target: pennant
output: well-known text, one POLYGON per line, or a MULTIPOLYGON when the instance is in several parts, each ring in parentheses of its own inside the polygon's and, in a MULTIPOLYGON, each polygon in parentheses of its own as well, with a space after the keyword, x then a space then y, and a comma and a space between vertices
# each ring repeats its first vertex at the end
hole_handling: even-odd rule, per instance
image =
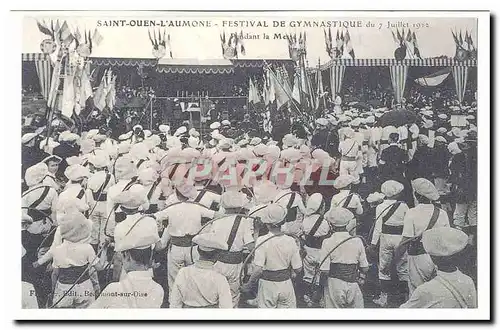
POLYGON ((353 48, 352 43, 349 32, 347 29, 345 36, 345 52, 353 59, 355 59, 355 56, 353 48))
POLYGON ((67 46, 68 45, 74 40, 74 36, 72 35, 68 25, 66 21, 64 21, 64 22, 60 29, 59 30, 58 34, 59 36, 59 41, 63 44, 67 46))
POLYGON ((249 84, 248 101, 249 103, 253 103, 254 105, 260 102, 260 97, 257 88, 256 88, 252 79, 253 78, 249 78, 249 84))
POLYGON ((399 42, 394 32, 394 31, 391 30, 391 31, 393 38, 394 41, 397 46, 399 46, 399 42))
POLYGON ((43 22, 43 24, 38 21, 37 20, 37 25, 41 33, 42 33, 54 39, 54 35, 53 31, 51 31, 43 22))
MULTIPOLYGON (((102 36, 96 28, 91 38, 92 43, 97 47, 103 41, 103 37, 102 36)), ((90 30, 89 33, 90 35, 90 30)))
POLYGON ((407 42, 411 42, 412 40, 412 34, 410 29, 409 28, 406 39, 407 42))
POLYGON ((299 79, 298 74, 295 74, 294 79, 293 89, 292 94, 293 99, 295 99, 300 105, 301 103, 301 98, 299 86, 299 79))
POLYGON ((78 27, 78 25, 75 30, 74 36, 76 41, 79 43, 80 43, 81 37, 82 37, 78 27))

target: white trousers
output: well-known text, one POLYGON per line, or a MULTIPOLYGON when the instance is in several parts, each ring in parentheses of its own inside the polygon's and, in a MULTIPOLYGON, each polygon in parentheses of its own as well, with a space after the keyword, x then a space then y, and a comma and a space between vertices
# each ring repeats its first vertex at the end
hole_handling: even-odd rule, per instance
POLYGON ((72 288, 72 284, 63 284, 58 281, 55 287, 53 299, 53 303, 55 303, 64 296, 60 302, 54 307, 57 308, 86 308, 95 301, 95 296, 93 287, 92 283, 90 279, 76 285, 72 288), (66 291, 68 293, 65 295, 66 291))
POLYGON ((324 292, 325 308, 364 308, 364 302, 362 293, 359 287, 358 283, 354 283, 346 282, 342 280, 334 278, 328 278, 328 285, 324 288, 324 292))
POLYGON ((216 270, 221 274, 225 276, 228 282, 230 288, 232 299, 234 309, 237 308, 239 303, 240 297, 240 274, 242 267, 242 263, 238 264, 228 264, 219 261, 215 263, 214 268, 216 270))
MULTIPOLYGON (((393 262, 394 252, 395 248, 400 244, 402 237, 401 235, 381 234, 380 238, 379 261, 379 280, 391 280, 391 267, 393 262)), ((406 251, 399 260, 394 260, 395 265, 399 281, 408 281, 408 259, 406 251)))
POLYGON ((356 180, 359 180, 358 163, 357 161, 349 161, 341 160, 340 162, 339 171, 339 175, 349 175, 353 176, 356 180))
POLYGON ((167 259, 168 284, 169 288, 169 293, 171 293, 171 289, 175 281, 176 276, 181 268, 193 264, 197 260, 199 256, 196 247, 181 247, 172 245, 168 252, 167 259))
POLYGON ((281 281, 283 282, 275 282, 259 279, 257 298, 258 308, 296 308, 296 301, 295 292, 291 280, 281 281))

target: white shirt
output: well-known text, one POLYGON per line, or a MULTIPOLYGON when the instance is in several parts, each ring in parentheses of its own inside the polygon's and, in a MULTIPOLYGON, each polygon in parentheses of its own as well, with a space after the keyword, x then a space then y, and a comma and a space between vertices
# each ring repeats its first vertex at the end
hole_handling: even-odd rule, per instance
MULTIPOLYGON (((343 207, 344 204, 347 199, 350 192, 349 190, 340 190, 340 192, 333 196, 331 202, 331 208, 334 207, 343 207)), ((357 194, 353 193, 350 201, 348 205, 347 206, 348 209, 355 209, 355 213, 359 215, 363 214, 363 209, 360 198, 357 194)))
MULTIPOLYGON (((376 221, 373 233, 372 240, 372 244, 376 245, 379 239, 382 232, 382 225, 383 219, 388 212, 392 208, 390 207, 398 201, 395 200, 385 200, 376 207, 376 221)), ((386 221, 386 225, 395 226, 402 226, 404 223, 404 218, 409 208, 405 203, 401 203, 391 217, 386 221)))
POLYGON ((305 212, 305 208, 301 195, 297 192, 295 192, 290 189, 282 189, 281 191, 280 189, 274 199, 274 203, 278 204, 279 205, 286 209, 290 200, 292 197, 292 195, 296 195, 293 202, 289 208, 298 207, 299 212, 303 213, 305 212))
POLYGON ((210 208, 213 202, 214 203, 220 204, 221 196, 222 195, 220 195, 208 190, 202 190, 203 186, 198 189, 198 196, 204 192, 203 196, 201 198, 198 202, 200 204, 208 208, 210 208))
POLYGON ((226 277, 214 270, 213 263, 199 260, 194 264, 180 269, 173 285, 170 300, 170 308, 182 308, 184 304, 193 307, 199 307, 213 305, 217 305, 221 308, 231 308, 233 307, 230 289, 226 277))
MULTIPOLYGON (((305 235, 309 235, 310 232, 312 228, 321 215, 318 214, 310 214, 312 215, 305 216, 302 223, 302 229, 305 235)), ((320 225, 316 231, 313 236, 315 237, 319 237, 324 236, 328 234, 330 230, 330 227, 327 221, 323 218, 323 219, 320 224, 320 225)))
POLYGON ((107 194, 106 212, 108 217, 109 217, 107 225, 105 229, 107 235, 109 235, 114 232, 115 224, 116 226, 115 219, 115 212, 111 212, 114 208, 116 203, 114 201, 115 197, 119 195, 127 185, 130 183, 131 179, 123 179, 125 180, 120 180, 114 185, 109 188, 107 194))
MULTIPOLYGON (((428 225, 430 221, 434 208, 432 204, 420 204, 415 207, 408 210, 404 218, 403 236, 408 237, 413 237, 421 235, 428 225)), ((447 213, 441 209, 437 221, 433 228, 445 227, 449 227, 450 225, 447 213)))
POLYGON ((215 212, 204 207, 193 203, 181 203, 166 208, 163 210, 156 213, 156 217, 158 221, 168 220, 168 224, 166 229, 168 234, 171 236, 178 236, 193 235, 198 233, 202 226, 201 221, 202 217, 213 218, 215 214, 215 212))
POLYGON ((368 267, 369 265, 367 260, 364 246, 362 240, 358 237, 353 238, 343 243, 337 248, 327 257, 330 252, 343 241, 352 236, 347 232, 334 232, 332 236, 324 240, 320 252, 320 262, 327 258, 321 266, 321 271, 328 271, 330 268, 330 263, 357 264, 361 267, 368 267))
POLYGON ((360 151, 360 147, 359 143, 354 139, 348 138, 347 139, 339 143, 339 152, 340 152, 342 156, 351 157, 356 157, 358 154, 359 149, 360 151))
POLYGON ((47 253, 47 254, 51 253, 53 258, 53 262, 52 264, 54 268, 67 268, 75 266, 82 266, 87 265, 96 264, 98 260, 97 260, 95 252, 91 245, 87 243, 75 243, 65 240, 63 240, 62 244, 56 246, 47 253))
MULTIPOLYGON (((241 221, 236 234, 234 241, 229 250, 230 251, 242 251, 244 246, 250 243, 254 242, 253 235, 253 219, 245 217, 242 217, 241 221)), ((211 226, 210 231, 217 233, 217 236, 222 238, 225 241, 227 241, 237 215, 227 215, 227 216, 214 221, 211 226)))
POLYGON ((121 281, 111 283, 104 289, 99 297, 89 308, 103 309, 110 308, 160 308, 163 302, 164 292, 162 287, 152 279, 152 273, 150 269, 146 271, 134 271, 127 273, 121 281))
MULTIPOLYGON (((61 200, 67 200, 72 198, 76 198, 80 194, 83 189, 84 193, 80 200, 85 203, 89 206, 89 208, 93 206, 91 205, 90 205, 86 191, 80 184, 72 183, 68 183, 70 184, 67 184, 64 190, 60 193, 59 198, 61 200)), ((63 212, 64 211, 62 205, 58 205, 57 207, 57 211, 59 212, 63 212)))
MULTIPOLYGON (((254 261, 254 265, 261 267, 265 270, 279 270, 288 269, 290 266, 294 269, 299 269, 302 265, 302 261, 299 252, 299 248, 294 238, 286 235, 280 235, 282 236, 271 238, 255 250, 254 261)), ((256 247, 269 237, 274 236, 270 231, 269 233, 258 238, 256 242, 256 247)))

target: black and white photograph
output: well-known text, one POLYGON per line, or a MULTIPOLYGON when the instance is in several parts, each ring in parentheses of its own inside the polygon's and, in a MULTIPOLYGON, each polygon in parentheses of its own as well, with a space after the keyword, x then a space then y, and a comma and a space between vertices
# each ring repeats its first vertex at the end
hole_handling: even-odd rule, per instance
POLYGON ((124 320, 135 316, 125 310, 164 310, 157 318, 171 319, 184 308, 186 320, 211 315, 202 309, 239 309, 239 318, 274 318, 276 314, 255 309, 295 309, 297 313, 325 313, 325 318, 341 315, 362 319, 368 311, 380 318, 402 317, 415 318, 416 309, 464 309, 447 315, 432 314, 434 318, 473 318, 473 311, 489 310, 489 262, 490 218, 481 201, 479 179, 490 173, 478 171, 478 141, 490 143, 483 127, 489 126, 489 98, 478 92, 479 67, 488 67, 490 62, 480 60, 481 48, 478 12, 427 13, 423 12, 161 12, 30 12, 21 13, 21 85, 12 89, 21 96, 21 116, 21 164, 20 191, 20 236, 13 239, 22 285, 19 293, 23 320, 41 316, 46 309, 65 310, 63 314, 47 314, 67 319, 115 309, 124 320))

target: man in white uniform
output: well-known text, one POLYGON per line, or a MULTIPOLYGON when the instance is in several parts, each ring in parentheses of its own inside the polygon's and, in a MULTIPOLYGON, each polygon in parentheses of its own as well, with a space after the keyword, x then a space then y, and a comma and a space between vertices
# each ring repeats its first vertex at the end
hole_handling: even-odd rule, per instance
POLYGON ((431 280, 421 285, 414 290, 409 300, 404 304, 399 307, 403 308, 477 308, 477 292, 473 281, 469 276, 465 275, 457 268, 453 258, 467 246, 468 240, 468 236, 460 230, 448 227, 440 227, 425 231, 422 236, 422 243, 425 250, 431 257, 434 263, 437 267, 437 275, 431 280))

